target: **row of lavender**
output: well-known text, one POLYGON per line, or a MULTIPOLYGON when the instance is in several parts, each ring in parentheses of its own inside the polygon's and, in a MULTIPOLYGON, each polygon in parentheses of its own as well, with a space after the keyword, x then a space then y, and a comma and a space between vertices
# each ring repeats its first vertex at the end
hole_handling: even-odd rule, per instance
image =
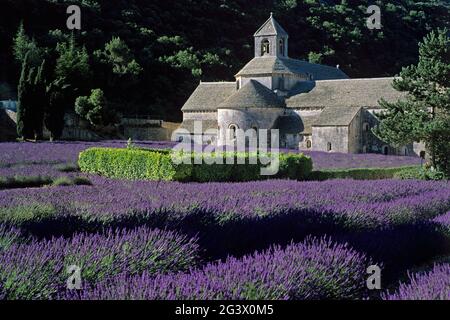
MULTIPOLYGON (((62 174, 54 167, 59 164, 77 164, 79 152, 93 146, 114 147, 120 148, 125 147, 127 143, 124 141, 106 141, 98 143, 89 142, 21 143, 0 143, 0 176, 29 175, 49 175, 62 174)), ((345 154, 335 153, 331 154, 323 152, 306 152, 307 155, 312 157, 315 170, 342 168, 342 169, 355 168, 384 167, 396 167, 416 165, 420 164, 420 158, 414 157, 406 157, 388 156, 373 154, 345 154)), ((136 146, 146 148, 170 148, 176 144, 172 142, 135 142, 136 146)))
POLYGON ((167 228, 192 236, 199 236, 198 242, 202 249, 200 255, 203 261, 211 261, 231 255, 239 257, 278 243, 284 245, 292 240, 300 243, 308 235, 322 236, 326 234, 333 237, 333 241, 350 243, 353 247, 384 263, 388 281, 396 281, 396 276, 412 266, 423 263, 438 255, 449 254, 449 238, 442 235, 440 215, 450 210, 450 186, 448 182, 386 180, 382 181, 370 181, 334 180, 322 182, 268 181, 244 183, 212 183, 208 184, 109 180, 96 177, 92 186, 81 186, 0 191, 0 222, 6 225, 18 227, 24 233, 46 238, 56 235, 71 237, 73 232, 90 232, 111 228, 128 229, 143 226, 150 228, 167 228))
MULTIPOLYGON (((199 262, 197 241, 173 232, 140 228, 129 231, 111 231, 101 234, 77 234, 72 239, 54 238, 48 241, 25 240, 18 230, 0 227, 0 299, 200 299, 356 299, 367 298, 369 293, 366 286, 366 268, 374 263, 367 256, 354 250, 345 244, 336 244, 328 239, 307 239, 304 243, 288 245, 284 248, 278 246, 237 259, 232 257, 223 262, 210 263, 200 268, 195 267, 199 262), (74 265, 80 268, 82 274, 79 290, 71 290, 67 288, 68 277, 67 268, 74 265)), ((387 299, 450 299, 450 264, 437 265, 430 273, 410 274, 410 284, 401 284, 397 292, 391 293, 384 291, 380 297, 387 299)))
POLYGON ((209 223, 220 225, 237 221, 248 221, 255 222, 287 215, 296 214, 298 219, 307 217, 318 222, 330 222, 351 228, 388 228, 399 225, 411 224, 426 221, 450 209, 450 181, 381 180, 375 181, 333 180, 318 182, 313 181, 303 182, 284 180, 277 180, 242 183, 189 183, 133 181, 112 180, 99 177, 92 177, 94 184, 90 186, 80 186, 52 188, 33 188, 21 190, 5 190, 0 193, 0 207, 3 222, 21 223, 22 211, 29 211, 28 215, 32 220, 36 217, 57 218, 74 217, 107 225, 114 221, 132 220, 155 220, 164 218, 168 224, 199 217, 207 219, 209 223))
MULTIPOLYGON (((362 181, 340 180, 320 182, 270 181, 235 184, 191 184, 110 180, 91 176, 93 184, 89 186, 58 187, 0 191, 0 298, 43 299, 47 298, 76 299, 336 299, 367 297, 365 268, 374 262, 383 266, 383 273, 411 256, 417 259, 401 267, 402 271, 442 254, 449 254, 449 214, 442 214, 450 210, 450 186, 448 182, 404 181, 362 181), (67 269, 69 265, 81 266, 83 291, 66 291, 67 269), (329 235, 325 240, 304 239, 308 234, 329 235), (230 254, 236 255, 221 262, 213 261, 230 254), (348 241, 356 250, 343 243, 348 241), (377 256, 377 248, 383 253, 377 256)), ((0 156, 2 174, 8 170, 30 174, 39 166, 55 171, 55 165, 75 162, 78 152, 89 145, 84 143, 62 143, 60 149, 40 144, 10 144, 24 149, 8 150, 0 156)), ((401 285, 398 292, 382 294, 385 299, 412 298, 449 299, 449 264, 444 264, 425 274, 411 275, 411 283, 401 285)), ((112 146, 123 147, 124 142, 107 142, 112 146)), ((170 147, 165 145, 142 144, 148 147, 170 147)))

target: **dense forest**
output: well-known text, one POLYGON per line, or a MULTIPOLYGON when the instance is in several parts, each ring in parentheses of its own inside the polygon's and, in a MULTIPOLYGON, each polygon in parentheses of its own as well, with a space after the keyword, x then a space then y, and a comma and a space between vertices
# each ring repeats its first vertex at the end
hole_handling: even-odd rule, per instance
MULTIPOLYGON (((78 68, 69 78, 77 96, 84 96, 76 106, 83 112, 83 107, 100 98, 109 101, 109 107, 123 114, 146 115, 173 121, 181 120, 180 107, 200 81, 232 80, 234 74, 253 57, 253 34, 272 12, 280 23, 290 34, 290 57, 339 66, 351 77, 376 77, 397 75, 402 67, 418 62, 418 42, 433 29, 450 26, 450 0, 408 0, 386 1, 344 0, 192 0, 162 1, 138 0, 0 0, 0 83, 7 83, 14 88, 19 84, 22 62, 26 49, 31 64, 35 63, 37 68, 45 60, 47 77, 52 78, 78 68), (66 28, 68 4, 78 4, 82 9, 82 29, 73 33, 66 28), (382 29, 372 31, 366 27, 367 7, 376 3, 381 9, 382 29)), ((75 109, 75 103, 66 107, 75 109)))

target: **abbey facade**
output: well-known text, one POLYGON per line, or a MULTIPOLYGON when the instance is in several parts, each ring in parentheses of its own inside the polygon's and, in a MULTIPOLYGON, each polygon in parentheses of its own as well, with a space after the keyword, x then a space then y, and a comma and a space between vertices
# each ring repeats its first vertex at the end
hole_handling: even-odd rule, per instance
POLYGON ((420 153, 420 147, 407 146, 400 148, 394 148, 376 138, 371 131, 377 123, 376 113, 381 111, 379 104, 380 98, 392 102, 402 98, 403 94, 393 89, 391 85, 394 78, 379 78, 351 79, 337 67, 332 67, 290 58, 288 54, 289 44, 289 36, 272 15, 254 35, 255 49, 255 57, 236 74, 234 82, 201 82, 182 108, 183 121, 178 134, 179 141, 194 133, 194 124, 201 122, 202 131, 194 134, 201 134, 204 142, 219 145, 225 144, 228 135, 238 129, 246 130, 251 129, 278 129, 280 136, 279 146, 283 148, 318 151, 352 153, 376 153, 410 155, 420 153))

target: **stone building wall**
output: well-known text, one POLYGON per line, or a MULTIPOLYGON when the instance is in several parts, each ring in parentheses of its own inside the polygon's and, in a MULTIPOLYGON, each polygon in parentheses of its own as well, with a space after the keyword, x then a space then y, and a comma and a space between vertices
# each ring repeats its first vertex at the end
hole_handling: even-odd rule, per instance
POLYGON ((361 129, 362 119, 362 110, 357 113, 357 114, 353 119, 350 124, 348 128, 348 152, 351 153, 360 153, 362 149, 361 129))
POLYGON ((275 122, 279 116, 283 114, 284 110, 281 108, 252 108, 247 110, 235 109, 219 109, 218 112, 219 136, 218 144, 221 145, 225 144, 226 135, 226 131, 232 124, 245 131, 255 127, 259 129, 269 129, 273 127, 275 122))
POLYGON ((313 127, 312 130, 313 142, 313 146, 312 150, 315 151, 335 152, 348 153, 349 151, 349 138, 348 140, 349 132, 349 128, 346 126, 328 126, 326 127, 313 127), (331 150, 328 150, 328 143, 331 143, 331 150))

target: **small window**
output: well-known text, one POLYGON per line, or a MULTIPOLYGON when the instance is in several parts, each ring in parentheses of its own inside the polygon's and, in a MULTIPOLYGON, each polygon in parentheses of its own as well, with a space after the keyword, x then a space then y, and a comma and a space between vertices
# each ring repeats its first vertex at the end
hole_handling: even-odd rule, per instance
POLYGON ((236 89, 239 90, 240 88, 240 83, 238 79, 236 82, 236 89))
POLYGON ((383 146, 382 151, 384 155, 388 155, 389 154, 389 150, 388 146, 383 146))
POLYGON ((261 44, 261 56, 266 55, 264 54, 269 54, 270 52, 270 44, 269 40, 265 39, 264 39, 261 44))
POLYGON ((237 125, 233 124, 232 123, 229 127, 230 137, 231 139, 235 139, 236 137, 236 132, 238 128, 237 125))
POLYGON ((284 44, 284 39, 280 39, 279 42, 279 53, 282 57, 283 56, 285 55, 284 50, 285 45, 284 44))
POLYGON ((419 156, 420 154, 420 158, 425 159, 426 153, 425 151, 420 151, 419 156))
POLYGON ((363 130, 364 132, 368 132, 370 130, 370 126, 369 123, 365 122, 363 125, 363 130))
POLYGON ((307 148, 310 149, 312 146, 311 140, 307 140, 306 143, 307 148))
POLYGON ((329 141, 327 144, 327 151, 331 151, 332 149, 332 145, 329 141))

